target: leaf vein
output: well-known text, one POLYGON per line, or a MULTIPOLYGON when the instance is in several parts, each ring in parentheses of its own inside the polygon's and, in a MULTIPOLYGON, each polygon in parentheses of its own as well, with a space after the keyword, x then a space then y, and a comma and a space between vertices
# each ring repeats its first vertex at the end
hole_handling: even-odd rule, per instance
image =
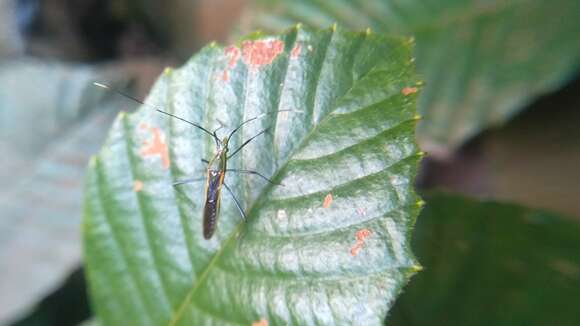
MULTIPOLYGON (((145 232, 144 236, 148 250, 151 252, 151 257, 153 261, 153 266, 155 267, 155 271, 160 283, 164 302, 169 306, 169 310, 173 310, 172 306, 170 302, 166 285, 161 275, 159 264, 151 241, 151 231, 148 226, 143 213, 143 202, 139 192, 133 192, 135 198, 137 202, 138 214, 140 218, 145 232)), ((122 116, 122 134, 125 141, 125 146, 127 158, 129 159, 129 173, 133 181, 136 180, 134 168, 135 160, 131 151, 132 143, 128 129, 129 128, 127 115, 122 116)))
POLYGON ((146 312, 150 311, 146 308, 144 297, 144 291, 140 285, 136 278, 135 273, 127 259, 127 255, 120 242, 119 237, 116 232, 115 229, 110 220, 111 213, 109 210, 107 205, 104 205, 103 200, 104 196, 102 187, 103 179, 102 173, 103 169, 99 157, 96 157, 95 161, 96 165, 97 179, 96 185, 98 194, 98 202, 102 209, 105 217, 104 221, 110 230, 111 237, 121 256, 122 260, 125 264, 126 268, 129 273, 129 279, 138 293, 138 302, 142 304, 141 310, 145 312, 144 315, 150 319, 154 318, 146 312))

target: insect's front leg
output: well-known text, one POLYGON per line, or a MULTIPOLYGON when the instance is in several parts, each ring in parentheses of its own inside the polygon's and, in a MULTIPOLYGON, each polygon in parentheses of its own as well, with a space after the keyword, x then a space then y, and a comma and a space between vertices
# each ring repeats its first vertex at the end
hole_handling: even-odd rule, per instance
MULTIPOLYGON (((201 177, 197 178, 191 178, 180 180, 177 181, 173 183, 173 186, 177 186, 189 183, 201 181, 205 181, 206 179, 206 177, 201 177)), ((209 161, 205 159, 201 159, 202 162, 208 164, 209 164, 209 161)), ((206 172, 204 171, 199 171, 202 172, 206 172)))
POLYGON ((201 177, 199 178, 193 178, 180 180, 173 183, 173 186, 177 186, 194 182, 203 181, 207 180, 206 179, 205 177, 201 177))

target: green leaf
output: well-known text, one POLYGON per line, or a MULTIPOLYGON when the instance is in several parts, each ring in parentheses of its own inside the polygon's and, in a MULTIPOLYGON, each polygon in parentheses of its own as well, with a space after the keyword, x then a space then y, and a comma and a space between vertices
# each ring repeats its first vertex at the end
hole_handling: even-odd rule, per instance
POLYGON ((472 0, 442 1, 347 0, 331 1, 307 0, 280 0, 273 2, 263 2, 270 11, 256 17, 256 24, 274 30, 278 29, 289 21, 299 21, 316 26, 326 26, 336 21, 356 29, 370 27, 378 31, 415 36, 417 44, 415 53, 418 70, 427 84, 419 100, 419 110, 425 118, 419 126, 418 135, 422 147, 437 154, 444 154, 461 144, 484 129, 507 121, 537 96, 555 89, 573 75, 579 67, 580 57, 580 44, 577 40, 577 32, 580 28, 580 2, 575 0, 544 1, 540 0, 503 1, 499 0, 481 2, 472 0), (276 10, 272 11, 273 3, 276 10))
POLYGON ((402 89, 416 85, 409 41, 370 33, 349 33, 337 30, 310 31, 297 27, 283 35, 268 37, 256 35, 226 49, 210 44, 180 69, 166 71, 146 101, 150 104, 134 114, 119 116, 101 153, 90 163, 86 189, 85 228, 86 259, 92 297, 100 320, 106 325, 125 324, 162 325, 246 324, 268 321, 270 325, 347 323, 380 324, 401 288, 419 268, 409 249, 409 234, 422 204, 412 187, 420 154, 414 141, 415 119, 415 94, 404 96, 402 89), (224 190, 217 233, 208 241, 202 235, 203 182, 192 183, 180 188, 172 188, 172 181, 204 175, 202 158, 211 158, 216 149, 212 138, 184 122, 157 113, 152 106, 162 107, 178 116, 200 124, 210 130, 225 126, 217 132, 224 135, 248 118, 278 110, 294 110, 271 114, 246 125, 229 141, 232 150, 264 128, 272 128, 228 161, 228 167, 257 170, 284 186, 273 186, 258 177, 228 173, 225 179, 249 215, 243 224, 231 196, 224 190))
POLYGON ((34 308, 40 299, 55 289, 70 271, 78 265, 82 254, 79 232, 82 210, 82 186, 85 169, 91 155, 99 149, 105 137, 107 128, 114 119, 118 105, 114 105, 103 98, 102 93, 95 93, 90 81, 95 79, 122 80, 128 76, 117 74, 105 74, 88 65, 48 63, 34 58, 0 60, 0 177, 2 184, 0 191, 0 255, 2 280, 0 284, 0 325, 10 324, 34 308))
POLYGON ((580 316, 577 309, 580 284, 580 226, 577 222, 552 213, 499 202, 481 202, 456 196, 435 194, 427 198, 428 204, 421 214, 414 235, 413 246, 419 258, 426 268, 410 284, 394 306, 388 322, 392 325, 433 325, 435 320, 437 324, 455 325, 580 325, 580 316))

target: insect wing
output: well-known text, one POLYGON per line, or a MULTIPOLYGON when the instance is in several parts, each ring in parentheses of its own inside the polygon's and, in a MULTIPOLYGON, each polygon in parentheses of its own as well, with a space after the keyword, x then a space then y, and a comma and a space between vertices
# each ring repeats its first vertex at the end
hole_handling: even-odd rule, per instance
POLYGON ((221 196, 221 189, 225 176, 225 172, 217 170, 208 170, 208 177, 206 187, 206 192, 204 209, 203 220, 203 234, 205 239, 210 239, 215 232, 219 215, 221 196))

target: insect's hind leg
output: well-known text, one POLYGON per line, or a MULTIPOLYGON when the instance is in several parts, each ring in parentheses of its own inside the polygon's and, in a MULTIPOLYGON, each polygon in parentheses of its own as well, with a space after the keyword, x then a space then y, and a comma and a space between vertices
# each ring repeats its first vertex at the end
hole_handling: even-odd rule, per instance
POLYGON ((245 213, 239 201, 232 191, 228 185, 224 182, 223 184, 225 188, 232 197, 235 203, 236 207, 237 207, 244 222, 247 221, 247 218, 245 213))
POLYGON ((283 184, 279 183, 277 183, 268 178, 262 174, 256 171, 251 170, 239 169, 228 169, 225 171, 230 172, 235 172, 239 173, 250 174, 258 176, 265 180, 274 185, 278 185, 283 186, 283 184))
MULTIPOLYGON (((205 181, 206 179, 206 177, 201 177, 199 178, 191 178, 177 181, 173 183, 173 186, 177 186, 189 183, 200 181, 205 181)), ((202 162, 208 164, 209 164, 209 161, 205 159, 201 159, 202 162)))

